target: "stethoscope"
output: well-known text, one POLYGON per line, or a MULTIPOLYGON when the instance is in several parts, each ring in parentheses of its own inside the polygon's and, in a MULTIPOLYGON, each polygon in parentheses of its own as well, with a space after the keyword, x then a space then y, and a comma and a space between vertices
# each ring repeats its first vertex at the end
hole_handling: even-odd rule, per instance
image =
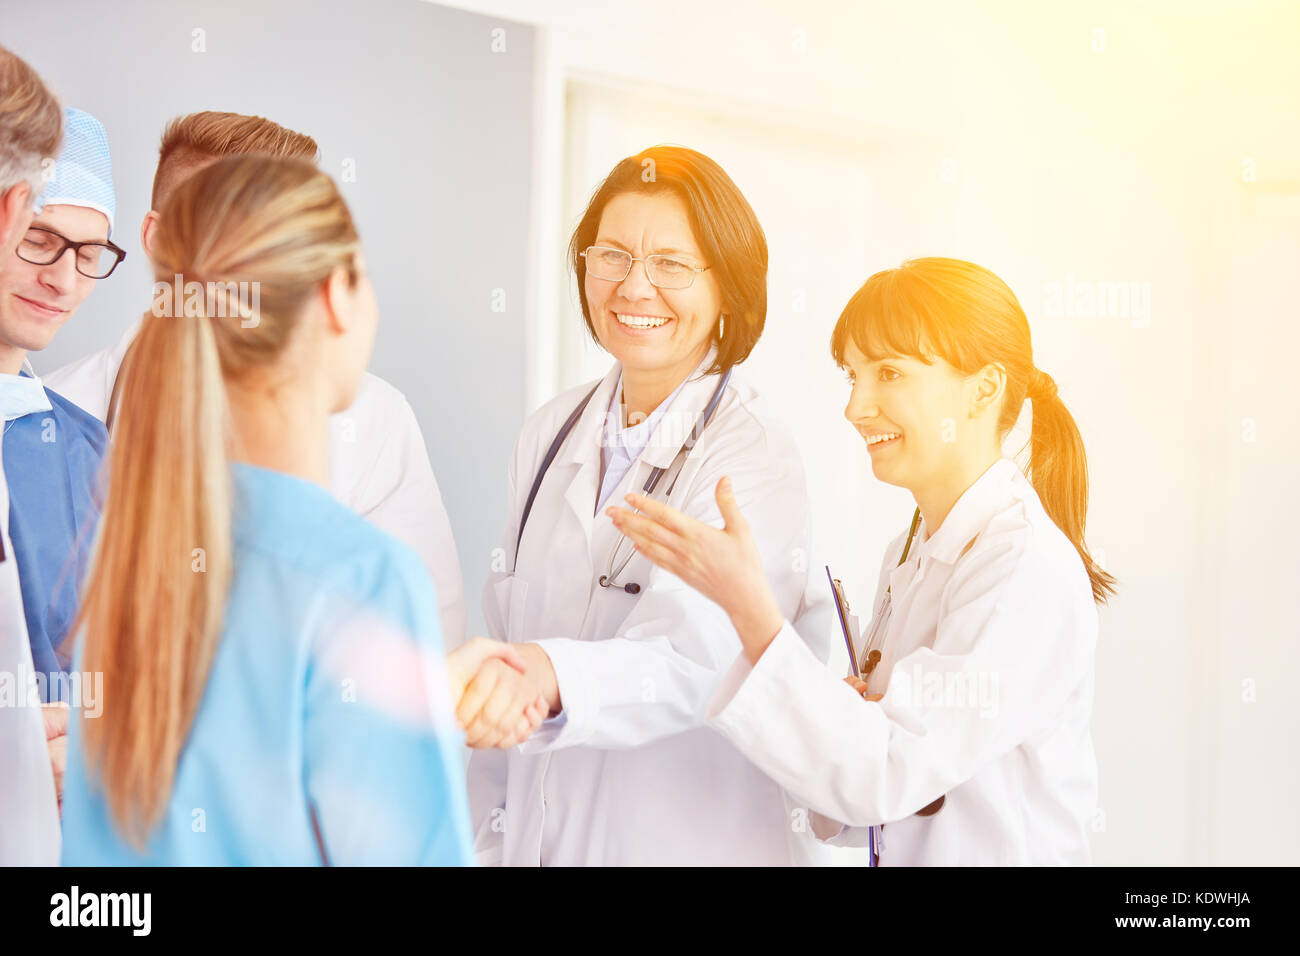
MULTIPOLYGON (((879 612, 875 617, 863 656, 859 673, 864 681, 881 661, 884 636, 887 632, 887 624, 892 615, 892 586, 887 586, 884 600, 879 612)), ((868 827, 869 866, 879 866, 879 853, 883 848, 883 823, 868 827)), ((921 521, 921 513, 919 507, 915 510, 909 529, 904 548, 896 567, 902 567, 907 560, 921 521)), ((942 808, 946 800, 946 794, 941 794, 938 798, 916 812, 917 816, 927 817, 935 814, 942 808)))
MULTIPOLYGON (((886 625, 892 613, 892 588, 887 586, 884 600, 880 611, 874 618, 858 671, 863 680, 867 679, 881 659, 882 655, 883 636, 886 632, 886 625)), ((896 567, 902 567, 906 562, 920 523, 921 517, 920 509, 916 508, 912 519, 905 545, 896 567)))
MULTIPOLYGON (((664 499, 670 498, 686 460, 715 411, 730 378, 732 370, 728 369, 720 378, 705 409, 697 418, 688 437, 667 467, 654 466, 642 487, 642 494, 652 496, 666 473, 675 472, 664 499)), ((551 444, 534 479, 522 516, 516 544, 516 565, 524 528, 543 479, 561 446, 576 424, 600 384, 592 388, 563 424, 551 444)), ((626 538, 626 534, 620 533, 611 551, 606 571, 597 580, 597 584, 603 589, 620 589, 630 595, 637 595, 641 590, 641 585, 635 582, 620 584, 616 580, 623 572, 636 553, 633 547, 620 562, 619 555, 626 538)))

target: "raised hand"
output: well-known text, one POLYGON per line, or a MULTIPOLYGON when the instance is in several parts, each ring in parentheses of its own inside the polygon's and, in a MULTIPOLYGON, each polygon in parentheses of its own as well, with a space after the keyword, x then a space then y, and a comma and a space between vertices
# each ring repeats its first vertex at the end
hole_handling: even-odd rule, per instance
POLYGON ((606 509, 615 526, 652 562, 677 577, 719 605, 730 616, 750 659, 755 662, 782 627, 784 618, 769 587, 755 539, 736 502, 729 477, 723 477, 715 488, 715 497, 725 525, 721 530, 643 495, 629 494, 625 500, 640 513, 614 507, 606 509))

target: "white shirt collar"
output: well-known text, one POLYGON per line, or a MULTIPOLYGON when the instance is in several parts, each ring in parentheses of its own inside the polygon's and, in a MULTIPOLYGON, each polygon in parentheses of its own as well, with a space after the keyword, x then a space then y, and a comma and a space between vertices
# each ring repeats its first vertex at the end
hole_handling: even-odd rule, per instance
POLYGON ((611 396, 609 408, 605 418, 604 439, 605 446, 625 448, 632 459, 637 458, 648 444, 658 424, 663 418, 675 399, 691 376, 684 379, 664 401, 644 420, 636 424, 624 427, 621 405, 623 375, 620 368, 619 378, 611 396))

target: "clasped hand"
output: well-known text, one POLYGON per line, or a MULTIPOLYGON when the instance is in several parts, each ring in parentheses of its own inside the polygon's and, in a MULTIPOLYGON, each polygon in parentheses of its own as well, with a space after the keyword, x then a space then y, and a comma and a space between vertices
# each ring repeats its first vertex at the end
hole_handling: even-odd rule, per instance
MULTIPOLYGON (((457 720, 466 735, 466 742, 470 747, 508 749, 526 740, 540 725, 552 709, 552 702, 544 691, 546 675, 529 645, 513 645, 475 636, 447 656, 447 669, 457 720)), ((544 659, 545 653, 536 648, 544 659)))

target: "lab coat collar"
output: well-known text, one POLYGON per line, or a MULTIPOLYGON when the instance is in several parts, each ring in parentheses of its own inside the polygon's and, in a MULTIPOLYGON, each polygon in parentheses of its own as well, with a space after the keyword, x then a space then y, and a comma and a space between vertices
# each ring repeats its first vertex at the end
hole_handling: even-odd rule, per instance
POLYGON ((663 418, 659 421, 640 458, 653 467, 667 468, 689 438, 697 420, 707 406, 719 379, 718 374, 704 374, 716 358, 716 349, 715 345, 686 379, 663 418))
MULTIPOLYGON (((719 377, 703 373, 715 360, 716 347, 711 347, 709 352, 681 386, 667 411, 657 424, 639 459, 654 467, 667 467, 689 437, 693 425, 708 403, 719 377)), ((567 442, 556 462, 583 466, 592 461, 599 467, 600 446, 603 440, 606 419, 621 378, 622 368, 621 363, 615 363, 594 392, 576 426, 571 440, 567 442)))
POLYGON ((565 482, 564 498, 567 505, 582 526, 590 544, 591 523, 600 479, 600 444, 611 398, 619 379, 620 367, 616 362, 593 393, 568 439, 559 452, 552 468, 565 482))
POLYGON ((1021 474, 1018 465, 1010 458, 1001 458, 987 469, 958 499, 935 534, 926 539, 927 530, 923 519, 918 534, 918 557, 922 559, 931 558, 949 564, 954 564, 972 541, 985 529, 992 518, 1007 505, 1010 495, 1010 487, 1021 474))
MULTIPOLYGON (((621 363, 615 363, 596 389, 568 440, 553 465, 568 465, 576 468, 567 481, 564 500, 589 529, 599 485, 601 444, 607 415, 622 373, 621 363)), ((716 347, 711 347, 709 352, 686 380, 667 413, 659 422, 639 460, 653 467, 667 467, 687 440, 696 419, 707 405, 717 382, 717 375, 702 375, 714 360, 716 347)))
POLYGON ((616 447, 629 452, 635 451, 638 458, 653 436, 654 431, 672 406, 678 394, 686 383, 684 379, 673 391, 646 419, 634 425, 624 426, 622 410, 618 401, 622 384, 621 373, 606 416, 602 440, 604 448, 616 447))

